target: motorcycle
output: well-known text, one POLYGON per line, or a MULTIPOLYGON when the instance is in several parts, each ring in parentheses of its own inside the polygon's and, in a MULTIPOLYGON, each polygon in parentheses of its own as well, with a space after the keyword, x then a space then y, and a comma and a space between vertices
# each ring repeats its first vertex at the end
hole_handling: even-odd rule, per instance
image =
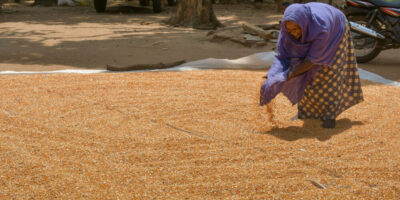
POLYGON ((354 45, 357 62, 362 63, 368 62, 375 58, 383 50, 400 48, 400 0, 355 0, 346 0, 346 7, 344 11, 349 21, 353 43, 354 45))

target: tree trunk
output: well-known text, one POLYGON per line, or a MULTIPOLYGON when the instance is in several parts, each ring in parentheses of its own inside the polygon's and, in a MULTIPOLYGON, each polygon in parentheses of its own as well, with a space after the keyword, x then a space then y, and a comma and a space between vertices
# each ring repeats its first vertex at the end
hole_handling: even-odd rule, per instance
POLYGON ((201 29, 215 29, 222 25, 215 16, 212 5, 212 0, 183 0, 178 3, 177 13, 169 19, 168 23, 176 26, 180 26, 191 27, 201 29))

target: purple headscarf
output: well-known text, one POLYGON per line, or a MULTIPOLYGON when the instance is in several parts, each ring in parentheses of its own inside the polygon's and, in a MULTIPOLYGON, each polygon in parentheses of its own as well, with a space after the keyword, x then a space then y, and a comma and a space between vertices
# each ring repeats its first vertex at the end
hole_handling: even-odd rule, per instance
POLYGON ((275 96, 281 92, 290 100, 293 105, 299 102, 303 95, 306 85, 312 83, 321 65, 330 66, 334 63, 334 60, 337 49, 346 28, 346 17, 341 11, 327 4, 314 2, 305 4, 292 4, 286 10, 282 19, 281 32, 279 36, 277 47, 277 53, 271 68, 268 73, 268 79, 263 84, 261 88, 260 105, 268 104, 275 96), (303 74, 295 77, 289 81, 286 81, 289 70, 293 67, 306 60, 311 61, 314 65, 310 70, 303 74), (298 42, 286 31, 285 21, 294 21, 302 28, 302 35, 298 42))

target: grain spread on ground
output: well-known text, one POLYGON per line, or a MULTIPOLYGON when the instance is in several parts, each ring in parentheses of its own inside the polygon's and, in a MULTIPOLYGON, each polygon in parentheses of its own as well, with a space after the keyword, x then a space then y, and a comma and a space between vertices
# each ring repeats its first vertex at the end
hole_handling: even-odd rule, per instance
POLYGON ((327 130, 320 127, 319 121, 288 120, 298 112, 283 95, 278 96, 273 108, 275 127, 271 122, 265 108, 258 105, 260 83, 265 72, 230 70, 207 70, 209 71, 133 73, 114 74, 108 73, 86 75, 72 74, 30 75, 0 75, 1 92, 0 117, 0 199, 55 199, 133 199, 163 198, 168 199, 209 199, 213 198, 232 199, 351 199, 399 199, 400 191, 400 138, 399 131, 400 117, 400 88, 362 81, 365 101, 341 114, 337 120, 337 129, 327 130))

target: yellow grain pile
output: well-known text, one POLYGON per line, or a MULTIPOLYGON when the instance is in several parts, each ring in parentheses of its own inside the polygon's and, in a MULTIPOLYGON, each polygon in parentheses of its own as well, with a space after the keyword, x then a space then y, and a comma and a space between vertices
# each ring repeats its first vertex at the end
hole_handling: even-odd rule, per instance
POLYGON ((289 121, 297 112, 282 95, 277 97, 273 111, 275 122, 271 122, 266 107, 258 107, 258 96, 260 83, 265 72, 245 71, 211 71, 104 74, 82 75, 64 74, 42 75, 0 75, 0 199, 204 199, 400 199, 400 89, 364 81, 363 86, 365 101, 342 114, 338 120, 336 129, 330 130, 321 128, 318 121, 289 121))

